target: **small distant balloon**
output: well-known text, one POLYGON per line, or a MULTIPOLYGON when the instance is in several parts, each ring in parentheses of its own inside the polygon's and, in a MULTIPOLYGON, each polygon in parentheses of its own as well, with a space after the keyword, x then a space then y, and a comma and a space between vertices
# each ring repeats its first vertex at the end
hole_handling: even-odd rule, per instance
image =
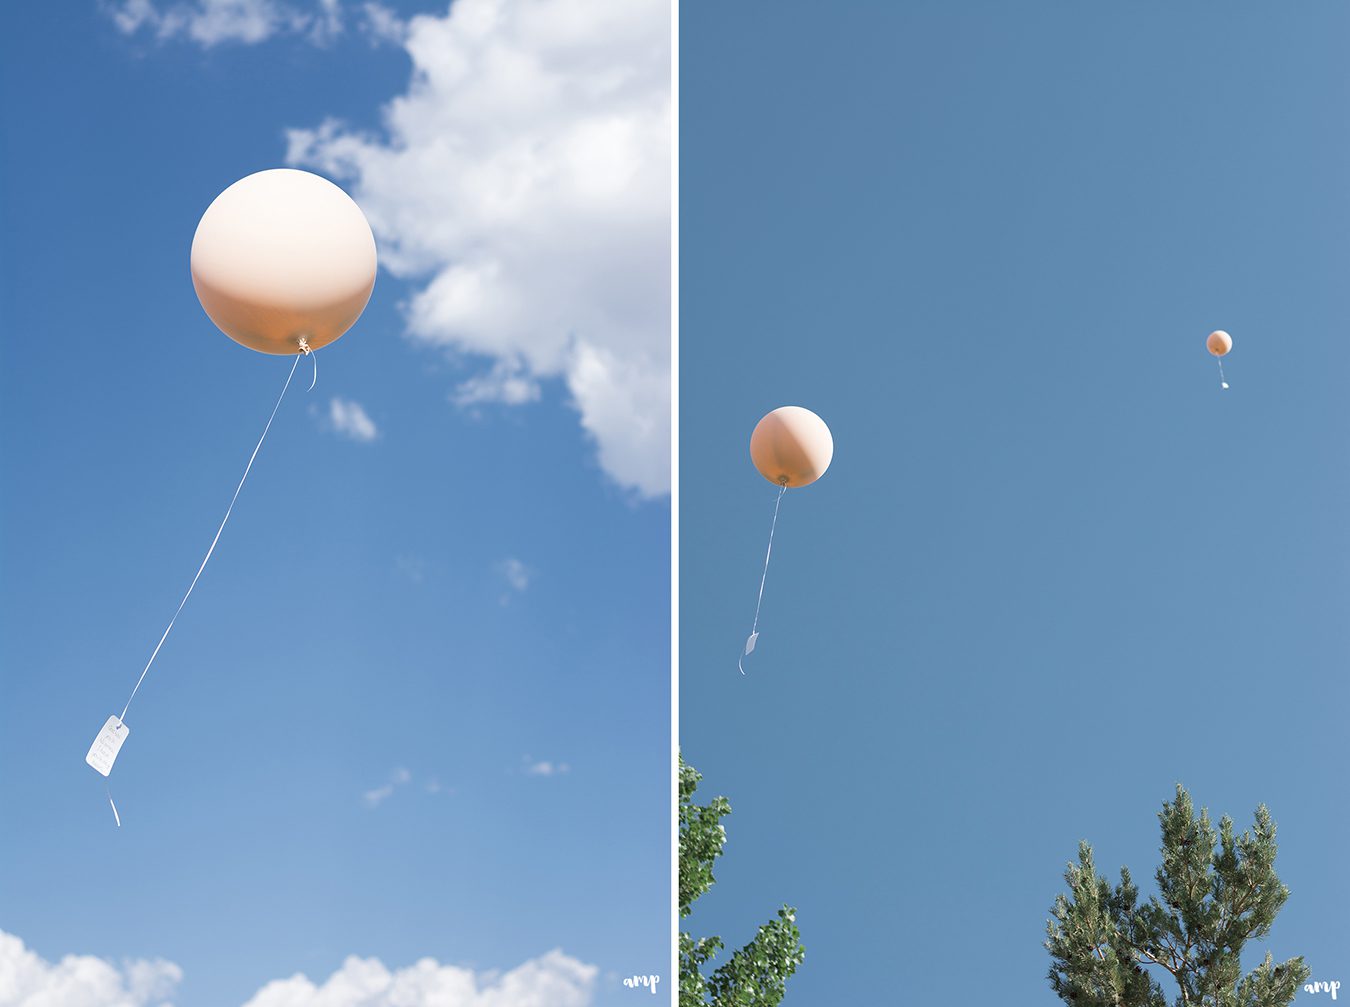
POLYGON ((744 674, 743 660, 755 649, 758 636, 758 620, 781 500, 788 488, 802 487, 813 483, 823 475, 832 461, 833 439, 828 427, 820 417, 808 409, 797 406, 785 406, 774 410, 761 419, 751 434, 750 453, 755 467, 765 479, 779 487, 752 628, 738 663, 740 670, 744 674))
POLYGON ((340 187, 317 175, 297 169, 279 168, 256 172, 230 185, 208 206, 197 228, 191 248, 191 271, 194 287, 205 312, 227 336, 245 346, 267 354, 286 355, 322 348, 342 336, 362 314, 372 292, 376 274, 376 248, 371 228, 359 207, 340 187))
POLYGON ((1229 386, 1224 377, 1222 358, 1232 350, 1233 344, 1232 337, 1224 330, 1215 330, 1207 337, 1206 346, 1209 353, 1218 359, 1222 388, 1226 390, 1229 386))

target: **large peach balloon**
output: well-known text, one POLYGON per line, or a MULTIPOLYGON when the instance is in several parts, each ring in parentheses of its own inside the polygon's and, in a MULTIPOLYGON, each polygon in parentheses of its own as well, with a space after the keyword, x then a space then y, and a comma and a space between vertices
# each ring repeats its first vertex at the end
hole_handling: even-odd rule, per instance
POLYGON ((294 169, 270 169, 247 176, 227 188, 209 205, 197 228, 190 255, 193 284, 205 312, 226 335, 245 346, 266 353, 284 355, 300 352, 302 337, 310 349, 318 349, 340 338, 360 316, 371 294, 376 275, 376 247, 369 224, 357 204, 338 186, 312 173, 294 169))
POLYGON ((1231 336, 1223 330, 1216 330, 1207 337, 1206 345, 1209 352, 1216 357, 1221 357, 1227 354, 1232 348, 1233 342, 1231 336))
POLYGON ((832 461, 833 441, 829 429, 819 416, 807 409, 797 406, 785 406, 774 410, 761 419, 752 433, 750 451, 755 466, 765 478, 776 485, 799 487, 808 485, 822 476, 832 461))

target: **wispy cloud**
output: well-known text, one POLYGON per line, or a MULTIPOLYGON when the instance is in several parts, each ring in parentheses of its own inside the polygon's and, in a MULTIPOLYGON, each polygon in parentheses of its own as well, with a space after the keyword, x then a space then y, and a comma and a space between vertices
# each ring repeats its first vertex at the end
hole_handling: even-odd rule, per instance
POLYGON ((547 777, 564 774, 570 772, 570 766, 566 763, 543 760, 531 760, 529 756, 525 756, 523 760, 525 764, 523 772, 530 775, 547 777))
POLYGON ((147 1007, 161 1004, 172 995, 184 976, 179 966, 163 959, 135 959, 126 961, 119 967, 97 957, 85 955, 67 955, 57 963, 48 962, 27 947, 19 937, 0 930, 0 1004, 15 1006, 49 1004, 64 1007, 147 1007))
POLYGON ((375 808, 391 797, 396 789, 409 783, 412 778, 410 771, 402 767, 397 767, 390 775, 389 779, 385 784, 364 792, 362 796, 368 807, 375 808))
POLYGON ((319 11, 313 19, 309 32, 310 39, 318 45, 327 45, 337 38, 343 31, 343 21, 340 0, 318 0, 319 11))
POLYGON ((499 604, 504 607, 511 604, 513 598, 525 592, 533 580, 535 572, 518 558, 507 558, 498 563, 496 567, 497 573, 505 585, 505 590, 499 595, 499 604))
POLYGON ((157 3, 153 0, 124 0, 106 7, 115 26, 126 35, 144 32, 160 41, 180 38, 208 48, 224 43, 255 44, 279 34, 303 35, 317 44, 326 44, 342 31, 342 19, 338 0, 321 0, 298 7, 278 0, 199 0, 157 3))
POLYGON ((378 2, 367 2, 362 7, 362 28, 372 43, 389 42, 402 45, 406 37, 407 25, 393 10, 378 2))
POLYGON ((521 561, 515 558, 506 558, 500 565, 501 574, 509 586, 518 593, 526 590, 530 583, 533 572, 521 561))
POLYGON ((460 407, 467 408, 483 403, 499 403, 510 406, 519 405, 538 400, 541 394, 540 386, 518 361, 499 361, 488 371, 460 383, 451 395, 451 400, 460 407))
POLYGON ((374 441, 378 436, 378 430, 374 422, 359 403, 334 396, 331 400, 327 419, 335 431, 357 442, 366 443, 374 441))
POLYGON ((392 784, 386 784, 368 791, 363 794, 363 798, 369 807, 377 807, 393 793, 394 787, 392 784))
POLYGON ((540 381, 562 380, 608 476, 647 497, 669 491, 671 162, 670 11, 668 0, 536 0, 528 3, 456 0, 442 16, 420 15, 404 23, 374 3, 364 8, 367 29, 402 41, 412 61, 411 84, 384 109, 384 135, 368 136, 334 120, 289 132, 288 162, 352 180, 352 191, 380 239, 383 267, 417 285, 407 307, 407 331, 413 340, 483 364, 483 372, 459 384, 450 398, 470 409, 486 401, 518 406, 538 399, 540 381))

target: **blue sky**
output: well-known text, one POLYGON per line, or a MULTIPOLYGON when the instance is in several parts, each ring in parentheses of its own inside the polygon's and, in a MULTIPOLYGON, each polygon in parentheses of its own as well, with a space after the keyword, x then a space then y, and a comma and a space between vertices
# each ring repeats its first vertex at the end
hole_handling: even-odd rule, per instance
POLYGON ((1350 152, 1343 121, 1350 83, 1343 52, 1350 16, 1342 5, 989 3, 775 4, 683 6, 681 10, 680 743, 704 777, 703 794, 730 796, 729 847, 691 925, 737 946, 783 901, 797 905, 807 956, 786 1003, 1056 1001, 1045 982, 1044 921, 1080 837, 1093 841, 1101 867, 1149 880, 1157 863, 1157 811, 1179 780, 1216 816, 1227 811, 1243 826, 1263 801, 1279 823, 1279 873, 1293 893, 1260 953, 1305 954, 1316 980, 1350 974, 1344 776, 1350 647, 1350 419, 1346 359, 1350 152), (751 468, 746 445, 756 420, 783 403, 811 407, 833 428, 836 455, 825 477, 784 499, 756 649, 743 679, 735 662, 750 625, 775 490, 751 468), (1225 393, 1203 341, 1215 327, 1234 335, 1225 393))
MULTIPOLYGON (((474 970, 481 982, 514 969, 520 1002, 555 981, 550 1002, 610 1004, 630 996, 619 976, 665 971, 669 944, 669 504, 660 396, 636 407, 624 384, 666 386, 667 303, 632 307, 634 281, 667 290, 667 202, 657 201, 641 229, 612 233, 609 207, 668 188, 668 163, 624 161, 624 135, 570 144, 592 116, 662 132, 643 117, 669 96, 628 87, 616 112, 601 94, 546 136, 550 111, 515 93, 513 132, 473 132, 511 82, 478 67, 467 83, 439 78, 437 38, 469 61, 543 38, 537 64, 552 74, 547 35, 504 22, 475 33, 448 21, 445 3, 382 8, 376 24, 356 4, 308 6, 244 3, 210 21, 204 7, 74 4, 12 6, 0 33, 4 145, 0 162, 0 433, 5 468, 0 503, 0 656, 8 724, 0 739, 0 927, 47 963, 139 962, 185 1005, 235 1005, 297 972, 322 985, 352 954, 403 971, 422 958, 474 970), (115 828, 100 778, 82 763, 95 731, 121 705, 202 556, 290 364, 233 344, 200 311, 188 276, 188 250, 200 213, 234 179, 290 159, 333 177, 356 195, 375 225, 383 264, 370 305, 354 329, 321 354, 315 391, 303 362, 213 558, 127 716, 132 734, 110 779, 124 827, 115 828), (620 166, 576 199, 564 170, 486 223, 468 181, 510 177, 491 160, 516 142, 536 143, 543 171, 557 168, 561 150, 620 166), (501 290, 459 317, 436 301, 464 262, 539 295, 508 318, 501 290), (590 215, 596 224, 556 270, 558 228, 590 215), (425 159, 436 130, 464 142, 447 167, 425 159), (398 173, 419 157, 429 174, 419 190, 398 173), (404 121, 381 118, 398 99, 404 121), (483 236, 510 234, 508 252, 483 236)), ((622 45, 669 34, 648 4, 603 65, 647 59, 622 45)), ((568 48, 579 85, 602 49, 568 48)), ((273 992, 272 1005, 312 1002, 300 988, 273 992)))

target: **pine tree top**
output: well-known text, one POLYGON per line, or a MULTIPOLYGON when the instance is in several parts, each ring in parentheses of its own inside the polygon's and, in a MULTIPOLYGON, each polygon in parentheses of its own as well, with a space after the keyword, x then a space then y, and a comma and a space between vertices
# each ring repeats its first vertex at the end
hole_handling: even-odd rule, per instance
POLYGON ((1080 841, 1078 863, 1069 863, 1065 876, 1070 891, 1055 898, 1045 945, 1051 956, 1050 986, 1065 1002, 1076 1007, 1168 1007, 1163 981, 1179 991, 1173 1007, 1287 1007, 1310 972, 1300 956, 1274 966, 1269 952, 1262 964, 1244 977, 1240 958, 1245 942, 1265 937, 1290 893, 1274 873, 1276 825, 1264 804, 1256 809, 1253 829, 1235 837, 1232 819, 1224 815, 1215 831, 1205 808, 1197 816, 1189 793, 1178 783, 1174 801, 1165 802, 1159 815, 1162 837, 1161 864, 1155 874, 1157 893, 1142 904, 1127 868, 1121 867, 1119 883, 1114 888, 1096 872, 1090 844, 1080 841))

